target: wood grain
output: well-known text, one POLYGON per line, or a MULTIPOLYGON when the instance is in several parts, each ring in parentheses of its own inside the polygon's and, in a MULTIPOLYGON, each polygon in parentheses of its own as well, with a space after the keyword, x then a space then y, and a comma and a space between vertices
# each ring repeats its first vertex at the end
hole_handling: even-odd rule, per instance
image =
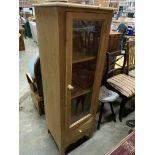
POLYGON ((135 68, 135 40, 130 40, 128 41, 127 42, 127 53, 126 51, 127 57, 127 73, 131 70, 135 68))
POLYGON ((44 98, 45 107, 46 119, 48 127, 48 128, 52 134, 52 135, 57 143, 58 147, 62 146, 61 145, 61 133, 60 106, 60 76, 59 51, 59 39, 58 18, 58 14, 56 8, 52 8, 52 9, 48 7, 47 8, 43 8, 37 7, 35 11, 36 11, 37 27, 38 32, 39 48, 40 59, 41 67, 42 78, 43 82, 44 98))
POLYGON ((89 6, 85 7, 77 6, 60 5, 52 3, 54 4, 38 6, 35 7, 39 46, 41 69, 43 84, 44 96, 46 119, 48 128, 58 146, 61 155, 64 155, 66 147, 80 138, 85 135, 90 135, 93 131, 95 121, 95 117, 98 103, 98 99, 99 89, 103 72, 104 65, 105 59, 105 52, 107 48, 110 25, 112 17, 113 10, 108 8, 109 9, 103 9, 93 8, 89 6), (101 33, 100 45, 97 57, 97 64, 93 88, 93 94, 91 104, 91 108, 90 113, 71 125, 70 123, 71 111, 71 91, 66 86, 71 85, 72 79, 72 63, 78 63, 89 60, 92 57, 77 60, 74 62, 72 58, 73 57, 72 50, 72 37, 73 39, 72 25, 73 19, 91 20, 96 20, 103 21, 103 25, 101 33))

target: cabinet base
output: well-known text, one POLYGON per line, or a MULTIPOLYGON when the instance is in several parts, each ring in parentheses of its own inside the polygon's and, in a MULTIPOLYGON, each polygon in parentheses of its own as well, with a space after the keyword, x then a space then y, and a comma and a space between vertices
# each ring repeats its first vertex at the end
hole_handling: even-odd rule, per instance
POLYGON ((70 152, 81 145, 82 144, 87 141, 90 137, 86 136, 82 137, 81 139, 77 140, 78 141, 68 146, 65 151, 66 154, 70 152))
POLYGON ((54 138, 51 133, 49 129, 48 130, 49 135, 50 134, 56 145, 60 153, 60 155, 65 155, 72 151, 76 148, 80 146, 82 144, 88 140, 92 137, 93 133, 91 132, 87 134, 75 142, 66 147, 67 148, 63 147, 59 148, 55 140, 54 139, 54 138))

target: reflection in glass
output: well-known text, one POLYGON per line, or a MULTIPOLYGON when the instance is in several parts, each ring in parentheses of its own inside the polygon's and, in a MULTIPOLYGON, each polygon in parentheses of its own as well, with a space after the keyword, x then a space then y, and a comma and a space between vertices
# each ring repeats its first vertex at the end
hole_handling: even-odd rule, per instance
POLYGON ((70 122, 71 124, 75 122, 84 116, 86 116, 90 111, 92 92, 92 90, 94 79, 96 67, 96 60, 98 52, 100 36, 102 24, 102 21, 90 21, 78 20, 74 20, 73 23, 73 42, 72 71, 72 85, 74 88, 71 94, 72 101, 71 102, 71 117, 70 122))
POLYGON ((88 57, 92 58, 97 56, 98 47, 99 43, 100 33, 102 24, 101 23, 103 22, 95 21, 82 21, 74 20, 73 25, 73 63, 79 60, 80 62, 81 59, 90 58, 88 57))
POLYGON ((77 121, 83 117, 84 116, 88 114, 89 114, 90 106, 91 102, 90 98, 91 100, 91 92, 86 94, 85 94, 77 97, 71 100, 71 124, 77 121))

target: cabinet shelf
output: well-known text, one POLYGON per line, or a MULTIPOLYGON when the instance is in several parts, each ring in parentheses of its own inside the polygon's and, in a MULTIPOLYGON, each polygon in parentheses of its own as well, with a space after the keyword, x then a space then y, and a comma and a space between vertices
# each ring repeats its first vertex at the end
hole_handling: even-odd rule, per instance
POLYGON ((71 95, 73 96, 71 98, 73 99, 77 97, 91 92, 92 90, 91 86, 90 88, 83 88, 79 87, 76 85, 74 85, 74 90, 73 90, 71 95))
POLYGON ((74 52, 73 57, 73 63, 72 61, 73 64, 77 63, 82 62, 93 60, 97 57, 92 54, 87 55, 79 52, 74 52))
POLYGON ((87 57, 80 59, 75 60, 74 59, 73 64, 81 62, 90 61, 95 59, 95 57, 93 56, 89 56, 91 57, 87 57))

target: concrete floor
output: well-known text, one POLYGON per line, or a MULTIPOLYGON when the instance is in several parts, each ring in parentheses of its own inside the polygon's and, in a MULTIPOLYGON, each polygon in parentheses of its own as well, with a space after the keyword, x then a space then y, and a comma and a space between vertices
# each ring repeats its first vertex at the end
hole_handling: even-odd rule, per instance
MULTIPOLYGON (((19 119, 19 123, 20 129, 19 127, 20 145, 19 154, 22 155, 59 155, 57 147, 52 138, 48 133, 45 118, 45 116, 39 116, 34 105, 30 95, 30 91, 28 83, 27 83, 25 74, 28 72, 28 62, 32 55, 38 52, 38 46, 34 43, 32 39, 26 39, 25 41, 26 51, 20 51, 19 58, 19 67, 20 71, 19 86, 20 84, 19 90, 20 102, 19 119)), ((114 103, 114 107, 115 113, 117 117, 117 122, 115 123, 113 122, 108 103, 105 107, 103 119, 103 123, 101 126, 100 130, 94 132, 93 137, 82 144, 76 148, 72 151, 67 154, 70 155, 104 155, 114 146, 127 135, 130 128, 126 124, 126 120, 135 118, 134 112, 130 112, 134 105, 134 98, 126 105, 128 105, 125 110, 126 113, 130 113, 123 118, 123 122, 119 122, 118 118, 119 102, 114 103)), ((95 117, 98 118, 98 116, 95 117)))

